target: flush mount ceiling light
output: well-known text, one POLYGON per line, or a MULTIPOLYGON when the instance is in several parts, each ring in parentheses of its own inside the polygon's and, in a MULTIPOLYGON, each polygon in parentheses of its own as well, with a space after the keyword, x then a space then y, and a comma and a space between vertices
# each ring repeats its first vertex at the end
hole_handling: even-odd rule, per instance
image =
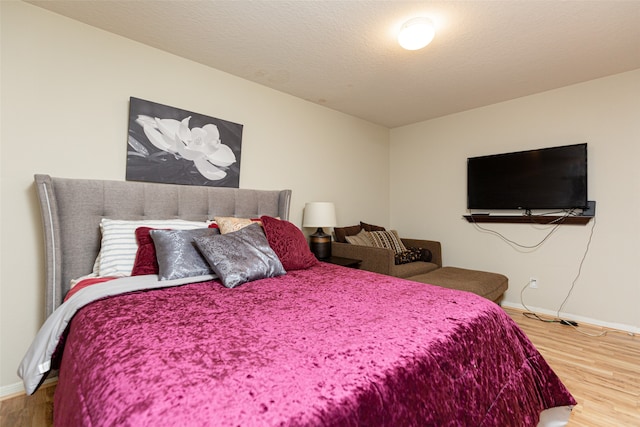
POLYGON ((409 20, 403 24, 398 35, 398 42, 404 49, 411 50, 418 50, 428 45, 433 39, 435 35, 435 27, 433 23, 429 18, 423 17, 417 17, 409 20))

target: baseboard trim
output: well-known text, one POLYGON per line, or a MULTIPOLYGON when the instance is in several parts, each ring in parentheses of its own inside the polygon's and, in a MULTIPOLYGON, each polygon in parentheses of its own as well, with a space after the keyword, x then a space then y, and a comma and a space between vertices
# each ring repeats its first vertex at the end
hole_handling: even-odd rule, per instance
MULTIPOLYGON (((23 382, 16 383, 4 386, 0 386, 0 401, 3 400, 13 398, 20 395, 26 394, 23 382)), ((41 388, 57 383, 58 379, 57 377, 53 377, 45 380, 41 386, 41 388)))
MULTIPOLYGON (((640 327, 617 323, 607 322, 583 316, 567 313, 560 313, 561 318, 573 320, 578 322, 600 327, 622 331, 634 334, 640 334, 640 327)), ((529 306, 527 310, 522 304, 513 303, 513 302, 502 301, 501 306, 507 307, 524 311, 530 311, 552 317, 556 317, 557 313, 556 311, 535 307, 529 306)))

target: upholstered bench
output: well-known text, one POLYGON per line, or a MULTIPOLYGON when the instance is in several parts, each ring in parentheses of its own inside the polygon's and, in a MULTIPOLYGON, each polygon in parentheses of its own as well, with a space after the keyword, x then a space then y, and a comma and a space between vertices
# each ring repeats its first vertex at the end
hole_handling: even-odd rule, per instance
POLYGON ((407 279, 423 283, 431 284, 448 288, 472 292, 497 303, 501 301, 503 294, 508 289, 508 278, 502 274, 451 267, 443 267, 430 272, 410 277, 407 279))

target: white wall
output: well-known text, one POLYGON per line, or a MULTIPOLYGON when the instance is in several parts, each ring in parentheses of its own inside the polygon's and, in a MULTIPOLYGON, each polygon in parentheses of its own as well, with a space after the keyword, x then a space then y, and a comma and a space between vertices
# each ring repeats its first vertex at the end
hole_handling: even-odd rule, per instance
MULTIPOLYGON (((479 231, 461 218, 466 212, 466 158, 474 156, 588 142, 588 181, 589 199, 597 201, 596 222, 592 241, 579 278, 562 312, 576 318, 638 331, 640 324, 640 166, 640 70, 629 72, 391 130, 391 225, 399 230, 401 235, 434 239, 442 241, 445 264, 504 273, 509 277, 510 287, 506 295, 506 304, 520 306, 520 292, 531 276, 538 278, 539 289, 524 291, 524 304, 551 313, 556 312, 569 292, 586 248, 593 222, 585 226, 561 226, 538 250, 518 251, 491 234, 479 231)), ((524 245, 534 245, 548 233, 549 227, 514 224, 483 224, 524 245)))
POLYGON ((339 225, 360 221, 362 212, 371 212, 370 221, 385 224, 389 222, 389 130, 354 118, 79 23, 22 2, 1 2, 2 46, 1 85, 1 164, 0 225, 1 237, 0 288, 0 395, 17 390, 19 379, 14 371, 44 318, 44 270, 40 215, 32 182, 35 172, 65 177, 124 180, 126 166, 128 101, 132 96, 244 124, 240 186, 244 188, 275 189, 289 188, 293 190, 291 220, 300 226, 304 202, 324 199, 336 202, 339 225))

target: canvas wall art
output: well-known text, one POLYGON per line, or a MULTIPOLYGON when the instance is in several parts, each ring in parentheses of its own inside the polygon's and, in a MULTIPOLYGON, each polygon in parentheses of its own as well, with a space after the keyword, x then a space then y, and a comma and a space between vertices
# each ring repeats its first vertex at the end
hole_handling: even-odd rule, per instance
POLYGON ((241 149, 243 125, 212 117, 132 97, 130 101, 126 180, 178 184, 228 187, 239 188, 241 149))

